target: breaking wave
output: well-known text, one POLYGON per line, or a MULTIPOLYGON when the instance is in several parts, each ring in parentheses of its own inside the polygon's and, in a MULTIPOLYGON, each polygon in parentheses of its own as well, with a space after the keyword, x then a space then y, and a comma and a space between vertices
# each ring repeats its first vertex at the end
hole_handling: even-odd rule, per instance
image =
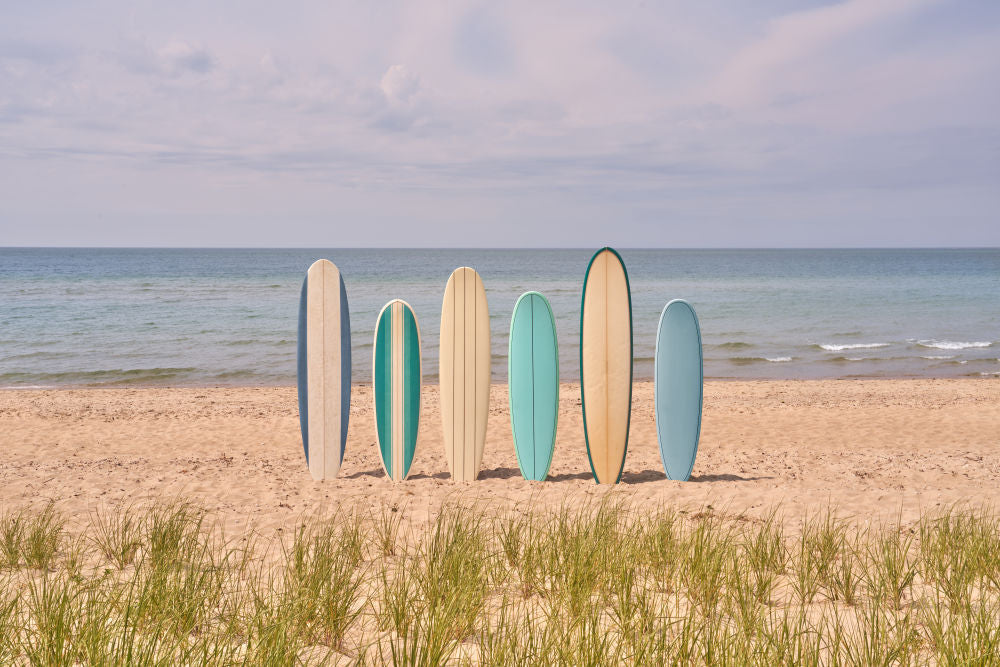
POLYGON ((888 347, 890 343, 856 343, 854 344, 819 344, 817 347, 825 351, 833 352, 858 349, 870 349, 888 347))
POLYGON ((920 340, 915 343, 922 347, 947 350, 960 350, 974 348, 986 348, 991 346, 993 342, 987 341, 975 341, 971 342, 955 341, 920 340))

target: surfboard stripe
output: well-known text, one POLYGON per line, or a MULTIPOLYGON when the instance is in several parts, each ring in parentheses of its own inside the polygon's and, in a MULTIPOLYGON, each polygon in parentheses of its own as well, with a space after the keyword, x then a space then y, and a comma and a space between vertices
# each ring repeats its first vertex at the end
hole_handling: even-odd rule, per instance
POLYGON ((349 306, 345 283, 342 274, 337 269, 337 282, 339 282, 339 309, 340 315, 337 323, 340 331, 340 344, 339 355, 340 367, 338 387, 340 402, 339 418, 340 422, 340 455, 337 465, 338 474, 346 452, 346 447, 349 429, 352 380, 352 350, 349 306))
POLYGON ((297 340, 297 377, 299 414, 304 453, 308 466, 309 454, 308 407, 308 368, 307 337, 307 298, 308 276, 303 279, 300 295, 297 340))
POLYGON ((632 331, 630 293, 627 274, 620 256, 612 249, 606 248, 597 252, 591 261, 586 275, 581 310, 581 390, 588 455, 595 478, 600 483, 615 483, 620 479, 626 454, 630 416, 632 368, 632 331))
POLYGON ((522 295, 516 303, 512 317, 508 356, 508 387, 512 425, 512 433, 519 464, 526 479, 535 479, 535 471, 534 392, 533 358, 534 354, 532 337, 533 313, 530 307, 531 293, 522 295), (529 348, 526 352, 524 347, 527 342, 529 348))
MULTIPOLYGON (((475 406, 477 398, 476 394, 477 374, 478 368, 476 350, 476 296, 474 286, 474 279, 471 274, 471 270, 467 268, 463 273, 465 281, 464 297, 465 301, 464 352, 463 356, 466 368, 467 378, 470 373, 473 381, 464 383, 465 396, 464 403, 466 409, 472 408, 464 422, 466 442, 473 442, 476 436, 478 415, 475 406)), ((474 479, 477 462, 474 451, 470 457, 470 451, 466 447, 463 451, 463 462, 465 479, 474 479)))
POLYGON ((403 332, 405 356, 404 363, 404 421, 406 429, 404 435, 406 446, 404 450, 403 466, 404 476, 409 473, 415 453, 419 421, 422 379, 419 334, 415 317, 411 309, 405 308, 403 312, 404 327, 403 332))
POLYGON ((397 301, 393 304, 392 311, 392 473, 392 479, 399 482, 403 477, 403 468, 402 453, 404 445, 403 428, 403 367, 404 357, 402 327, 402 303, 397 301))
POLYGON ((554 318, 549 301, 539 293, 532 296, 532 353, 533 383, 537 388, 533 393, 532 419, 534 440, 536 444, 534 461, 536 478, 542 480, 547 476, 552 461, 558 418, 559 382, 558 348, 554 318))
POLYGON ((389 361, 391 357, 391 327, 392 311, 391 307, 384 307, 381 313, 377 325, 374 360, 376 422, 378 434, 380 453, 388 475, 393 478, 391 446, 392 412, 390 408, 391 404, 391 366, 389 361))
POLYGON ((455 370, 455 375, 453 379, 453 398, 455 421, 455 430, 453 455, 455 459, 455 474, 457 479, 465 479, 465 445, 467 434, 466 426, 467 416, 465 407, 466 361, 465 357, 466 321, 464 316, 466 303, 465 294, 466 275, 463 268, 456 277, 455 292, 455 327, 453 350, 455 370))
MULTIPOLYGON (((490 323, 485 290, 479 276, 473 269, 468 268, 469 279, 474 286, 473 292, 475 304, 473 312, 473 324, 475 331, 474 357, 475 361, 474 388, 475 421, 474 442, 485 443, 489 404, 489 390, 491 374, 490 323)), ((477 444, 474 448, 474 463, 469 472, 471 479, 475 479, 481 467, 484 450, 483 444, 477 444)))

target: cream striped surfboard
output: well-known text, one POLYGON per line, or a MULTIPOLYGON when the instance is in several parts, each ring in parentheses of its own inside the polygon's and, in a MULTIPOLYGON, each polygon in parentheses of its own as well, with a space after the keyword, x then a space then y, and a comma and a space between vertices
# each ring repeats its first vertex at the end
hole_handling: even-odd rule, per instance
POLYGON ((419 327, 413 310, 407 302, 397 299, 386 304, 378 316, 375 334, 373 357, 373 375, 376 430, 382 463, 388 477, 394 482, 404 480, 410 471, 416 448, 421 400, 421 367, 419 327))
POLYGON ((329 260, 319 259, 310 266, 301 290, 298 329, 298 392, 300 420, 304 450, 310 474, 317 481, 336 477, 340 469, 346 446, 350 405, 351 379, 351 346, 349 312, 346 289, 339 269, 329 260))
POLYGON ((582 403, 588 454, 595 479, 598 483, 616 484, 621 477, 627 448, 630 417, 632 378, 632 329, 630 291, 627 273, 619 254, 610 248, 603 248, 594 255, 586 273, 581 308, 581 336, 580 355, 582 403))
POLYGON ((452 272, 446 286, 441 315, 439 371, 440 387, 440 401, 446 457, 453 481, 474 481, 478 475, 484 450, 488 412, 491 367, 490 350, 490 322, 485 290, 479 274, 473 268, 461 267, 452 272))

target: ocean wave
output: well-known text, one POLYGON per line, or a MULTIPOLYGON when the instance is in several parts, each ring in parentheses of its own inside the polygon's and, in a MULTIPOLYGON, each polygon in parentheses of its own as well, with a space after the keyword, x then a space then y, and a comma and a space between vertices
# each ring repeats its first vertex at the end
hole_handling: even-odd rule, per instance
POLYGON ((753 347, 753 344, 741 341, 729 341, 722 343, 709 345, 708 347, 719 349, 744 349, 753 347))
POLYGON ((920 358, 927 360, 947 360, 954 359, 954 355, 930 355, 928 356, 921 356, 920 358))
POLYGON ((726 360, 731 363, 737 365, 745 365, 757 363, 766 362, 766 359, 761 357, 730 357, 726 360))
POLYGON ((253 377, 259 375, 258 371, 249 369, 239 369, 237 370, 227 371, 215 374, 212 378, 221 380, 228 379, 233 379, 253 377))
POLYGON ((68 357, 73 355, 63 352, 35 351, 28 353, 16 354, 0 359, 0 361, 8 362, 12 361, 33 360, 50 360, 68 357))
POLYGON ((163 368, 119 369, 105 369, 88 371, 47 372, 39 373, 13 372, 0 374, 0 384, 11 383, 17 384, 38 383, 61 385, 105 385, 128 384, 152 384, 174 380, 199 373, 199 369, 194 367, 176 368, 167 367, 163 368))
POLYGON ((858 349, 870 349, 888 347, 890 343, 856 343, 854 344, 820 344, 816 346, 824 351, 833 352, 858 349))
POLYGON ((737 365, 744 365, 756 363, 764 363, 768 362, 773 363, 791 362, 793 358, 784 356, 771 358, 765 357, 730 357, 726 360, 737 365))
POLYGON ((991 347, 992 342, 988 341, 975 341, 971 342, 955 341, 941 341, 931 339, 915 341, 917 345, 922 347, 947 350, 959 350, 973 348, 984 348, 991 347))

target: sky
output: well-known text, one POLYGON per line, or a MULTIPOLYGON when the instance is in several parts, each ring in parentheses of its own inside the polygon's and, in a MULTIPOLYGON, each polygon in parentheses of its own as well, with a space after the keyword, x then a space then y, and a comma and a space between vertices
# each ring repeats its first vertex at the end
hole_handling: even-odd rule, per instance
POLYGON ((589 2, 234 2, 119 0, 28 2, 0 0, 0 245, 129 246, 464 247, 727 247, 1000 246, 1000 2, 932 0, 589 2))

